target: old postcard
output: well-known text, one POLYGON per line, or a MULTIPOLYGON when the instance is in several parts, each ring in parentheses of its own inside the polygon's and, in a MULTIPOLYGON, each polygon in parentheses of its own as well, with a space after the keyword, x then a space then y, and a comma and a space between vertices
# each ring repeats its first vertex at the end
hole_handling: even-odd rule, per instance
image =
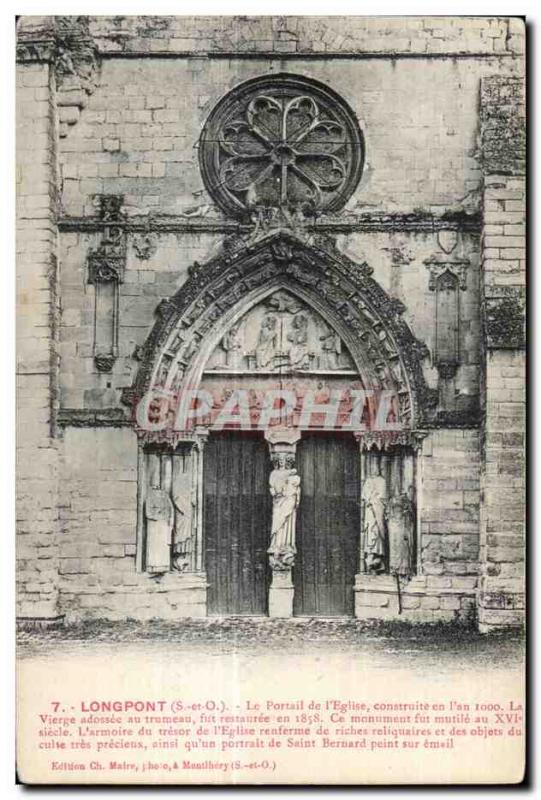
POLYGON ((28 784, 520 784, 525 770, 524 584, 525 396, 525 23, 518 17, 22 16, 17 24, 17 395, 18 777, 28 784))

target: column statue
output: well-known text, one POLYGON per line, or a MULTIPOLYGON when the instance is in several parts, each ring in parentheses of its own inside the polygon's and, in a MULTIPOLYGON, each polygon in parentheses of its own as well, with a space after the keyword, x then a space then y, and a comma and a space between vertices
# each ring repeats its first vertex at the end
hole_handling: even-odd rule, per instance
POLYGON ((189 569, 192 561, 194 539, 193 534, 193 519, 196 502, 195 488, 192 473, 191 459, 188 459, 188 469, 184 471, 182 462, 175 465, 173 476, 171 493, 174 511, 174 521, 172 541, 172 565, 175 570, 183 572, 189 569))
POLYGON ((385 571, 385 514, 386 482, 384 477, 379 475, 368 477, 364 483, 363 492, 363 503, 364 507, 363 522, 363 555, 366 571, 371 574, 379 574, 385 571))
POLYGON ((147 489, 145 504, 146 532, 146 571, 155 574, 162 574, 170 570, 171 562, 171 543, 173 520, 173 505, 169 497, 168 492, 162 489, 152 487, 147 489))
POLYGON ((387 521, 389 544, 389 573, 404 577, 410 576, 414 570, 413 558, 414 550, 415 509, 409 493, 399 492, 393 495, 386 505, 385 514, 387 521))

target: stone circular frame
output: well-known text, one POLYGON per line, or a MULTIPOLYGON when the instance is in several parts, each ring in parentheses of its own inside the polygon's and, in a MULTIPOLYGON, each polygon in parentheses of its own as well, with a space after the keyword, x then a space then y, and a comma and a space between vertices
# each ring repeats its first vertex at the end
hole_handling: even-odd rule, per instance
POLYGON ((364 145, 362 133, 353 111, 338 94, 323 84, 303 77, 289 74, 276 74, 250 80, 231 90, 215 107, 204 126, 200 141, 199 156, 203 180, 210 195, 225 213, 243 218, 259 208, 280 209, 290 214, 322 213, 336 211, 344 206, 357 186, 361 177, 364 159, 364 145))

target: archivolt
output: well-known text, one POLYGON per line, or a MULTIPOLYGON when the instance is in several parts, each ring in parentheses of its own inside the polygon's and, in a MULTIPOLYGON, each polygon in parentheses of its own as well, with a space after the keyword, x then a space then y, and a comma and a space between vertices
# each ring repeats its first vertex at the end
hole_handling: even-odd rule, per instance
POLYGON ((173 298, 161 302, 157 310, 158 318, 142 352, 142 362, 131 395, 135 403, 154 386, 179 391, 197 386, 208 357, 227 329, 250 308, 276 289, 283 288, 298 296, 318 311, 337 332, 349 349, 365 387, 378 390, 391 389, 399 394, 403 426, 407 429, 422 427, 434 400, 432 391, 426 385, 422 370, 422 360, 427 354, 426 347, 414 337, 401 315, 404 309, 400 302, 389 297, 371 276, 372 270, 365 264, 356 264, 329 245, 307 245, 288 232, 280 231, 233 254, 219 256, 203 266, 195 263, 188 280, 173 298))

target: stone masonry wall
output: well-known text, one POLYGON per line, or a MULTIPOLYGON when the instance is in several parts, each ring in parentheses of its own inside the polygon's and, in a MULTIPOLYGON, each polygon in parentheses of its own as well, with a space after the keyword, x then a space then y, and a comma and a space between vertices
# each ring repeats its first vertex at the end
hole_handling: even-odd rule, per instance
POLYGON ((57 543, 58 505, 58 441, 53 437, 56 396, 57 357, 56 350, 57 320, 57 261, 56 256, 57 234, 55 223, 57 189, 56 172, 54 77, 48 63, 22 63, 17 66, 17 299, 18 304, 17 327, 17 549, 17 606, 19 617, 50 618, 57 614, 58 578, 57 543))
POLYGON ((406 213, 421 209, 432 213, 475 211, 479 205, 481 174, 477 153, 477 108, 480 77, 485 74, 507 73, 514 63, 510 58, 486 58, 482 61, 441 59, 309 60, 297 59, 287 63, 263 55, 257 59, 229 61, 210 58, 106 58, 101 65, 99 84, 75 123, 60 141, 63 213, 69 217, 90 216, 97 212, 92 198, 97 194, 123 194, 129 216, 152 214, 186 215, 190 219, 224 219, 205 190, 198 165, 197 143, 206 118, 219 99, 239 83, 262 74, 287 71, 327 83, 344 97, 358 118, 366 140, 366 160, 362 180, 346 207, 352 214, 369 210, 406 213))
POLYGON ((520 20, 492 17, 364 17, 360 16, 342 17, 247 16, 215 17, 159 17, 150 15, 142 17, 99 16, 91 18, 90 29, 103 53, 136 53, 140 55, 171 53, 179 54, 254 55, 267 51, 280 56, 304 54, 330 58, 337 53, 363 55, 367 53, 389 55, 400 53, 440 56, 468 54, 514 54, 524 52, 524 29, 520 20))
POLYGON ((479 617, 482 630, 524 623, 525 536, 525 408, 526 392, 525 357, 525 268, 526 248, 525 225, 526 203, 525 167, 525 123, 524 84, 521 79, 498 80, 493 78, 484 81, 481 88, 483 157, 485 173, 483 200, 483 232, 484 324, 486 348, 482 490, 479 617))

